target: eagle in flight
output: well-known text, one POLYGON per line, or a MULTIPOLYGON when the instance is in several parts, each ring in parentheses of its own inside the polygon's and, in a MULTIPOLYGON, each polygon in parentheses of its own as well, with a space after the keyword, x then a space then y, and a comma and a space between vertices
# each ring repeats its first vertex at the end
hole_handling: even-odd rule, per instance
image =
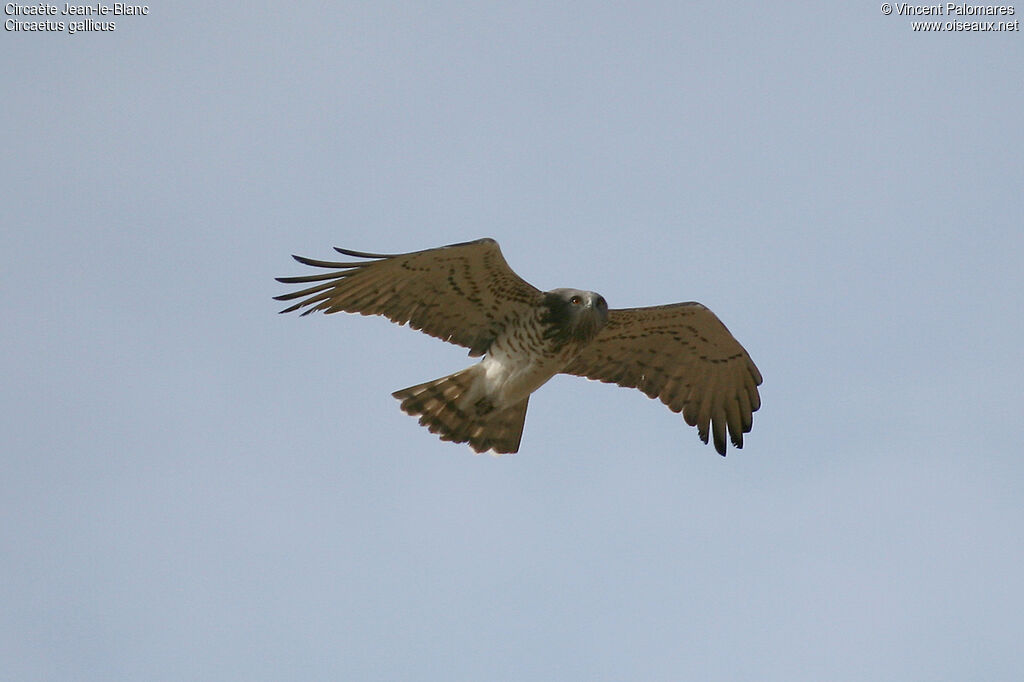
POLYGON ((281 313, 304 309, 303 316, 315 311, 379 315, 468 349, 471 357, 484 356, 480 362, 451 375, 394 392, 403 409, 443 440, 469 444, 476 452, 515 453, 519 448, 530 395, 559 372, 638 389, 681 415, 706 444, 712 435, 716 451, 725 456, 728 438, 739 449, 761 403, 757 388, 763 379, 747 352, 713 313, 700 303, 690 302, 639 308, 611 309, 598 293, 566 288, 541 291, 518 276, 506 263, 495 240, 487 238, 410 253, 385 255, 335 248, 337 252, 359 261, 335 262, 293 256, 299 263, 327 270, 319 274, 276 278, 283 283, 310 286, 274 298, 281 301, 297 301, 281 313))

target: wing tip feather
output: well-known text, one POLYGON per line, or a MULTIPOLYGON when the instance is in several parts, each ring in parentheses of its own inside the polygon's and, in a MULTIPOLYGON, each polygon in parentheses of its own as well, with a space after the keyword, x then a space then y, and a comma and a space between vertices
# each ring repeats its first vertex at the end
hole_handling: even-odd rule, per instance
POLYGON ((402 254, 380 254, 347 249, 335 246, 337 247, 333 247, 335 251, 343 255, 360 258, 373 259, 386 259, 395 257, 402 254))

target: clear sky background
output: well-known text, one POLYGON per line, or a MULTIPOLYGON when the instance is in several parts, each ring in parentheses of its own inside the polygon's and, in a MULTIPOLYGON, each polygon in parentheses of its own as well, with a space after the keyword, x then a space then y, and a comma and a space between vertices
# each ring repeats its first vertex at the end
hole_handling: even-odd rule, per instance
POLYGON ((0 289, 0 680, 1024 680, 1024 454, 1021 338, 1024 334, 1024 38, 1021 33, 914 33, 907 16, 885 16, 876 2, 837 3, 177 3, 151 3, 148 17, 117 17, 114 33, 3 33, 0 120, 0 289), (560 375, 532 398, 520 454, 495 459, 437 439, 400 411, 390 392, 468 366, 464 350, 372 317, 278 315, 276 276, 302 273, 289 254, 330 257, 332 245, 386 253, 416 250, 486 236, 496 237, 513 269, 542 289, 570 286, 600 291, 614 308, 697 299, 721 316, 764 373, 763 403, 743 449, 721 459, 679 417, 638 392, 560 375))

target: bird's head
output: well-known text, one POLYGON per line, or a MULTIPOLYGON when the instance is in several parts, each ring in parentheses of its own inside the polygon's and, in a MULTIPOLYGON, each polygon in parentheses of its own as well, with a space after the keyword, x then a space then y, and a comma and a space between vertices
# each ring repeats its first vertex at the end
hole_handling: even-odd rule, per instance
POLYGON ((608 314, 608 307, 604 297, 594 292, 573 289, 561 288, 545 292, 543 302, 545 310, 543 321, 548 327, 544 336, 556 339, 563 344, 569 341, 588 342, 594 338, 607 322, 608 314))

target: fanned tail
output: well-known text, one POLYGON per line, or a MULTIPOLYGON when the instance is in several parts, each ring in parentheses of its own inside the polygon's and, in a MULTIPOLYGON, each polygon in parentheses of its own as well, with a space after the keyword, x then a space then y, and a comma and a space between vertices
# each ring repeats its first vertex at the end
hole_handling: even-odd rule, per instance
POLYGON ((401 401, 401 409, 412 416, 420 416, 419 423, 440 436, 442 440, 468 444, 477 452, 492 450, 497 454, 518 452, 528 404, 528 397, 506 409, 494 410, 476 383, 482 379, 477 365, 448 376, 394 392, 392 396, 401 401))

